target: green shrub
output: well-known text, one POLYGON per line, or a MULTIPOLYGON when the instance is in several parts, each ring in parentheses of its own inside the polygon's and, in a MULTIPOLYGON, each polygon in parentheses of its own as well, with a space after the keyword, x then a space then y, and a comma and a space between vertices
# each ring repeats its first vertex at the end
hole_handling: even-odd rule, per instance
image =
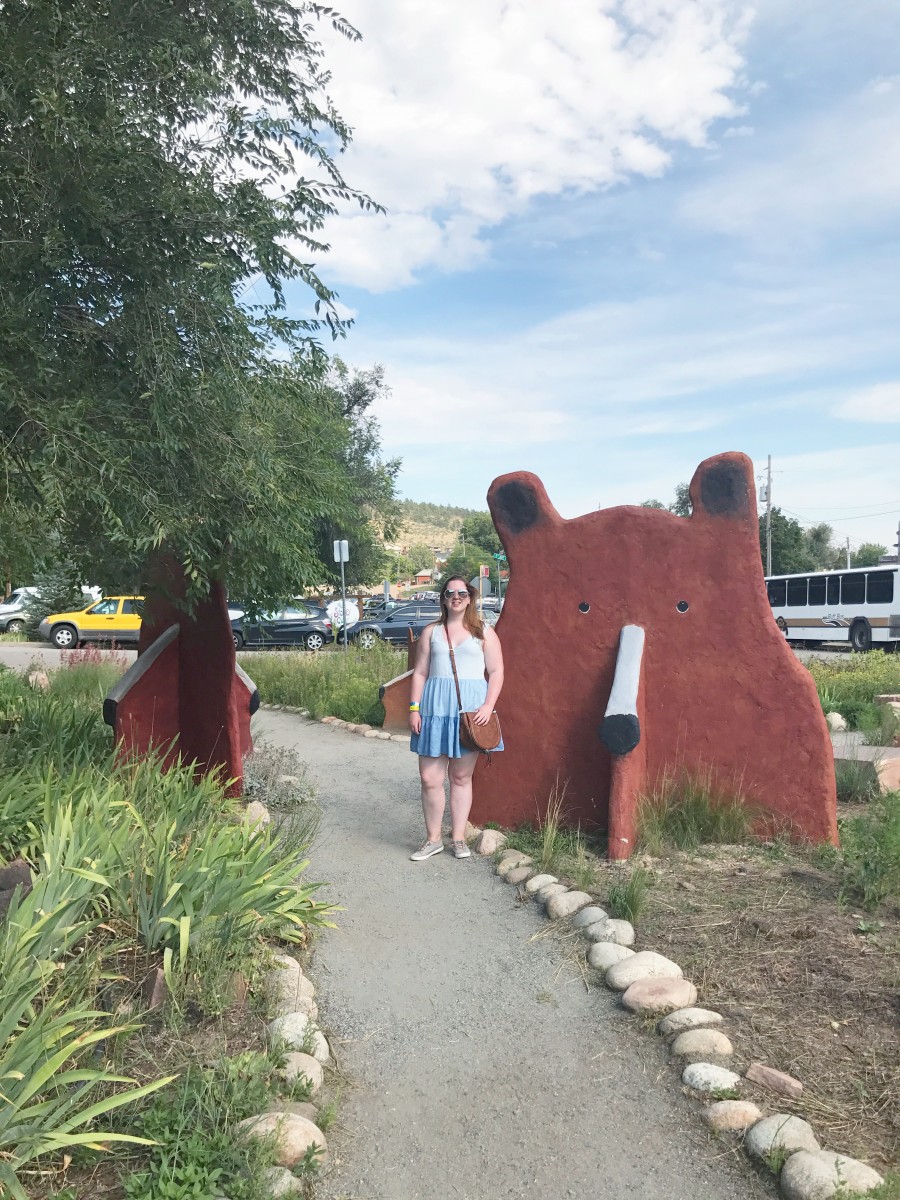
POLYGON ((845 718, 852 729, 857 729, 860 715, 869 712, 875 696, 881 694, 900 693, 900 656, 877 650, 829 660, 813 659, 807 665, 814 680, 824 712, 837 711, 845 718))
POLYGON ((637 925, 646 910, 651 879, 650 873, 644 867, 638 866, 631 869, 627 879, 610 885, 607 899, 608 907, 614 917, 627 920, 633 925, 637 925))
POLYGON ((667 845, 692 851, 705 844, 738 844, 748 840, 754 820, 758 813, 741 795, 716 783, 711 772, 681 772, 664 775, 654 788, 639 798, 637 818, 639 847, 649 853, 659 855, 667 845))
POLYGON ((840 826, 841 850, 840 861, 844 894, 871 909, 887 900, 900 901, 900 792, 891 792, 872 800, 870 810, 865 815, 844 820, 840 826))
POLYGON ((874 799, 879 793, 879 782, 875 764, 868 760, 855 758, 835 759, 836 790, 838 802, 848 804, 866 803, 874 799))
POLYGON ((351 722, 381 725, 385 716, 379 698, 379 687, 406 670, 406 653, 383 643, 368 651, 358 650, 352 646, 346 651, 339 648, 320 653, 241 654, 240 663, 256 684, 263 702, 306 708, 313 717, 332 715, 351 722))

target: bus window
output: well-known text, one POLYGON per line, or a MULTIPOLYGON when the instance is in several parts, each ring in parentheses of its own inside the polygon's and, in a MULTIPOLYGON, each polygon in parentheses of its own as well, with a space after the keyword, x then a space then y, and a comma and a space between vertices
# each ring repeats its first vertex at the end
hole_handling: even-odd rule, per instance
POLYGON ((840 605, 840 587, 841 577, 837 575, 829 575, 827 578, 827 601, 828 605, 840 605))
POLYGON ((809 589, 808 602, 810 606, 824 606, 826 602, 826 578, 823 576, 817 576, 809 578, 809 589))
POLYGON ((767 583, 767 588, 769 603, 772 608, 784 607, 786 603, 786 590, 787 586, 785 580, 772 580, 767 583))
POLYGON ((805 606, 807 603, 807 596, 808 578, 803 578, 791 579, 787 580, 787 602, 788 606, 805 606))
POLYGON ((841 605, 862 605, 865 601, 865 576, 861 574, 852 575, 848 574, 841 577, 841 605))
POLYGON ((892 603, 893 599, 895 572, 887 571, 871 572, 867 576, 867 603, 887 604, 892 603))

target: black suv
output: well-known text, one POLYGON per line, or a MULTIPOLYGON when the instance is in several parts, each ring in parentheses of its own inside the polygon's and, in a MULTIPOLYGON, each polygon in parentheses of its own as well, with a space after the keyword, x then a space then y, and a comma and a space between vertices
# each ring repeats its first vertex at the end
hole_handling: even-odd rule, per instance
POLYGON ((414 636, 418 637, 426 626, 439 620, 441 615, 440 605, 423 602, 401 605, 382 617, 363 620, 349 629, 348 637, 362 649, 371 649, 380 641, 386 641, 393 644, 406 643, 408 630, 412 629, 414 636))
POLYGON ((295 602, 276 613, 260 614, 255 621, 239 610, 230 606, 231 624, 235 648, 260 648, 281 646, 319 650, 334 640, 332 625, 324 608, 295 602))

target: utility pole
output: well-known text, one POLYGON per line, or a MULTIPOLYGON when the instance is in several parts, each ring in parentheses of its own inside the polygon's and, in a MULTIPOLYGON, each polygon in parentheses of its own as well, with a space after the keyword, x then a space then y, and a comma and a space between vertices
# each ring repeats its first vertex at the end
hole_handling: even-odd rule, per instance
POLYGON ((849 570, 851 566, 851 558, 850 539, 848 536, 846 539, 846 566, 849 570))
POLYGON ((771 521, 772 479, 772 462, 771 455, 768 455, 767 462, 766 507, 766 576, 772 575, 772 554, 771 521))

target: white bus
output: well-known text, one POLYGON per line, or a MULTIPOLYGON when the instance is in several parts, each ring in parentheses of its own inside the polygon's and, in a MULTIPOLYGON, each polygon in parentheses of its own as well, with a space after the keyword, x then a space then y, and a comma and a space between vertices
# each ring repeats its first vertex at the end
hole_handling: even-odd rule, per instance
POLYGON ((849 641, 854 650, 865 651, 876 645, 897 647, 900 637, 900 567, 892 565, 767 577, 766 583, 769 601, 777 624, 789 641, 849 641))

